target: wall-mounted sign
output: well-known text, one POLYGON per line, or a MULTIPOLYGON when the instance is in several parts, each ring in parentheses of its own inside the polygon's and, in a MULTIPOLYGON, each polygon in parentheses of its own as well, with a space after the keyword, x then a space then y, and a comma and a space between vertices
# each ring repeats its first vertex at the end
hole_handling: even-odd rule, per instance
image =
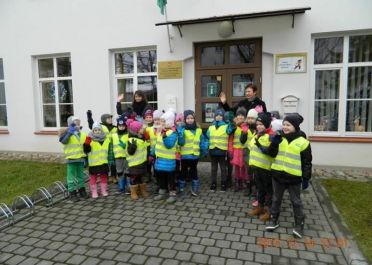
POLYGON ((161 61, 163 62, 158 62, 158 79, 178 79, 182 78, 182 61, 161 61))
POLYGON ((207 83, 207 96, 210 97, 216 97, 217 95, 217 83, 207 83))
POLYGON ((275 66, 276 72, 277 74, 290 73, 306 73, 307 69, 307 53, 291 53, 287 54, 276 54, 276 62, 275 66))

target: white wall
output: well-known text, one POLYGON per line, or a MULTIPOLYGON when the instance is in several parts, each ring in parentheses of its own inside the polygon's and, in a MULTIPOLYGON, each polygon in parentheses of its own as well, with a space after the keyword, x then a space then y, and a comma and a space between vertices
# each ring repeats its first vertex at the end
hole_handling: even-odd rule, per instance
MULTIPOLYGON (((158 80, 158 96, 159 108, 167 108, 167 96, 172 95, 177 97, 177 111, 195 107, 194 76, 194 42, 222 40, 217 33, 218 23, 212 23, 182 26, 183 38, 179 36, 177 28, 170 28, 174 53, 169 52, 166 26, 155 27, 155 23, 164 21, 154 0, 138 0, 134 1, 116 0, 105 1, 91 0, 0 0, 0 58, 4 58, 4 65, 9 135, 0 135, 0 150, 48 151, 57 152, 62 151, 56 136, 45 136, 33 135, 39 129, 37 100, 39 96, 35 87, 35 80, 32 69, 34 56, 61 53, 70 53, 72 62, 73 88, 75 113, 82 118, 85 129, 85 111, 92 108, 95 121, 105 112, 115 112, 115 98, 112 87, 112 64, 109 51, 116 49, 145 46, 156 46, 158 61, 173 60, 183 60, 183 79, 173 80, 158 80)), ((203 17, 310 6, 311 10, 295 17, 295 27, 291 28, 292 16, 285 16, 235 21, 236 33, 226 39, 234 39, 262 37, 263 43, 263 98, 267 103, 269 109, 280 110, 280 98, 291 93, 300 98, 299 112, 303 114, 305 121, 301 129, 309 133, 311 116, 310 57, 306 74, 274 75, 273 54, 295 52, 306 52, 311 55, 311 34, 372 29, 372 20, 370 14, 372 7, 372 1, 366 0, 351 1, 345 0, 329 0, 326 5, 323 0, 284 0, 280 1, 212 0, 205 1, 195 0, 182 1, 178 0, 168 0, 168 20, 190 19, 203 17)), ((370 148, 370 144, 332 144, 314 143, 314 163, 322 164, 370 166, 372 161, 365 154, 370 148), (353 161, 344 161, 336 155, 338 150, 347 146, 347 150, 354 150, 353 161)))

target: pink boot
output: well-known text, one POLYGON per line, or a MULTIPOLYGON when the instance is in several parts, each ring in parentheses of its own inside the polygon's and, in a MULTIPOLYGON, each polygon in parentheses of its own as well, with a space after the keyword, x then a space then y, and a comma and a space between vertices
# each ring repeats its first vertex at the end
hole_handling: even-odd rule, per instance
POLYGON ((101 192, 102 196, 107 197, 108 195, 107 188, 108 176, 106 175, 101 175, 101 182, 100 180, 101 184, 101 192))
POLYGON ((91 195, 93 199, 96 199, 98 196, 96 182, 96 175, 91 175, 90 178, 90 185, 91 195))

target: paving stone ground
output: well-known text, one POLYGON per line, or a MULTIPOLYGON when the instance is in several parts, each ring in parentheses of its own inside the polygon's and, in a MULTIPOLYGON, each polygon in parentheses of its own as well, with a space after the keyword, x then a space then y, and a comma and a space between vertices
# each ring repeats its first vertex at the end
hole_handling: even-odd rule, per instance
POLYGON ((37 209, 35 215, 0 232, 0 264, 24 264, 28 265, 39 264, 45 265, 54 264, 114 265, 125 264, 214 264, 303 264, 307 265, 334 264, 347 264, 341 248, 348 242, 341 238, 336 238, 315 194, 311 186, 302 196, 306 215, 305 234, 303 239, 294 239, 292 235, 293 216, 287 192, 283 202, 280 220, 281 227, 270 233, 264 230, 265 224, 258 219, 247 216, 247 212, 251 208, 249 199, 240 192, 236 193, 232 191, 211 193, 209 189, 210 163, 200 163, 198 171, 202 182, 200 197, 192 197, 191 194, 171 205, 161 202, 154 202, 152 198, 142 199, 132 203, 128 195, 114 195, 114 186, 110 187, 112 193, 108 198, 91 199, 74 204, 64 201, 52 207, 37 209))

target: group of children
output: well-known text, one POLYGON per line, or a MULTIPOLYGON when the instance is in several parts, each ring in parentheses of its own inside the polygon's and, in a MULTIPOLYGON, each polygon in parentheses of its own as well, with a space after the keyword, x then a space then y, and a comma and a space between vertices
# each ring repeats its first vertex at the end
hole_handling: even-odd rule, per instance
POLYGON ((299 126, 303 119, 299 114, 289 114, 282 120, 272 120, 270 113, 258 112, 254 109, 247 111, 243 108, 239 108, 234 115, 221 109, 215 111, 214 120, 205 133, 196 123, 194 110, 187 110, 177 115, 172 109, 165 112, 148 110, 140 117, 124 111, 118 118, 116 127, 112 123, 112 115, 107 114, 101 115, 101 122, 93 122, 91 112, 88 110, 88 122, 91 129, 88 135, 81 131, 80 118, 72 116, 67 120, 68 127, 61 132, 59 141, 63 144, 67 163, 67 180, 69 193, 73 200, 78 200, 78 194, 83 198, 89 198, 84 186, 83 166, 86 160, 89 168, 91 198, 98 198, 97 179, 100 178, 100 195, 108 196, 107 186, 109 173, 117 181, 118 191, 129 194, 132 200, 137 200, 139 196, 148 197, 145 179, 151 182, 153 173, 157 186, 154 201, 165 200, 169 203, 176 202, 178 194, 185 197, 187 182, 191 180, 191 194, 198 197, 200 184, 197 169, 199 159, 209 154, 211 163, 211 181, 210 192, 217 191, 217 171, 219 165, 221 172, 220 191, 225 192, 228 185, 228 168, 233 166, 234 174, 235 192, 247 188, 250 194, 255 183, 257 200, 249 214, 268 222, 267 231, 274 231, 279 225, 278 221, 283 193, 288 189, 293 207, 295 218, 294 236, 302 237, 304 219, 303 208, 300 197, 301 183, 303 189, 307 188, 311 173, 311 150, 309 142, 299 126), (78 180, 78 192, 75 188, 74 177, 78 180))

